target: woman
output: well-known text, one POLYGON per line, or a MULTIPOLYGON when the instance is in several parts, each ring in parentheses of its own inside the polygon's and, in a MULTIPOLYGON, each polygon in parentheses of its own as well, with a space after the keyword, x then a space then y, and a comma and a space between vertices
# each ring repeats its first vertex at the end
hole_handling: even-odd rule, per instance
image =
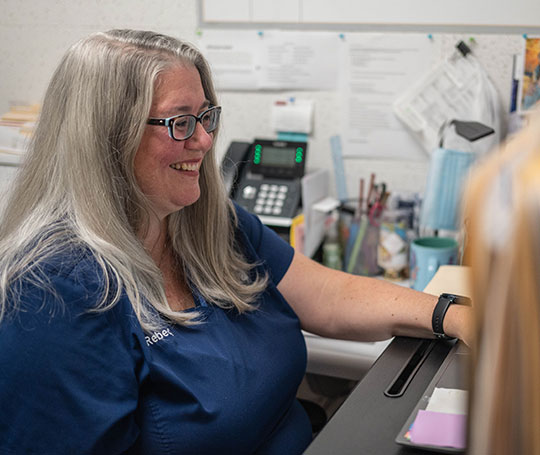
POLYGON ((540 290, 539 286, 540 262, 540 238, 539 234, 540 204, 540 122, 538 117, 534 122, 477 170, 467 194, 467 215, 469 230, 469 253, 473 274, 473 298, 475 302, 475 323, 472 366, 470 436, 469 446, 471 454, 540 454, 540 290))
MULTIPOLYGON (((41 118, 0 227, 1 320, 0 327, 0 355, 0 401, 3 411, 0 420, 0 449, 35 453, 301 453, 310 442, 310 424, 294 396, 306 367, 306 351, 300 328, 325 336, 362 340, 380 340, 396 335, 431 336, 431 314, 437 298, 383 282, 332 271, 295 252, 254 217, 230 203, 224 190, 213 149, 220 113, 207 62, 191 45, 151 32, 115 31, 94 34, 73 46, 61 62, 45 96, 41 118)), ((443 325, 450 336, 466 337, 468 309, 452 304, 443 325)))

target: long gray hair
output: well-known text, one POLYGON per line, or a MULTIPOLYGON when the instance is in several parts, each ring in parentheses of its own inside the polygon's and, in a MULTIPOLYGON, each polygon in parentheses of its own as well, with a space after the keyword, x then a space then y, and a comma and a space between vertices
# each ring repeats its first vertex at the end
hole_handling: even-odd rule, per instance
MULTIPOLYGON (((167 36, 145 31, 115 30, 94 34, 78 42, 69 49, 54 74, 44 98, 42 113, 28 150, 27 157, 17 176, 0 224, 0 318, 18 307, 15 282, 22 277, 36 281, 43 287, 48 287, 46 276, 40 271, 39 263, 52 255, 75 248, 89 248, 100 266, 104 277, 101 295, 95 306, 96 311, 105 310, 114 305, 125 291, 142 326, 147 332, 163 326, 163 318, 183 324, 192 324, 197 312, 172 312, 167 302, 161 273, 135 234, 147 225, 150 214, 148 201, 134 178, 134 159, 146 125, 158 76, 175 64, 192 65, 198 70, 206 98, 213 105, 218 104, 209 67, 203 56, 192 45, 167 36)), ((213 146, 203 161, 200 171, 201 196, 197 202, 168 217, 169 240, 184 274, 208 301, 223 308, 235 308, 241 312, 252 309, 255 298, 266 286, 267 276, 249 277, 253 267, 235 246, 234 229, 236 219, 224 188, 213 146)))

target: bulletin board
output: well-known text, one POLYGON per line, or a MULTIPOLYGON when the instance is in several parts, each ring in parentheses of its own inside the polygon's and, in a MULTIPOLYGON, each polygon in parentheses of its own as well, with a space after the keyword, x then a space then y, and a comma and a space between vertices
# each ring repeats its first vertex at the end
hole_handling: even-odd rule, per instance
POLYGON ((438 31, 455 28, 490 31, 531 33, 540 31, 540 2, 536 0, 494 0, 486 1, 454 0, 450 2, 442 0, 414 0, 410 1, 390 0, 379 2, 364 0, 276 0, 202 0, 201 17, 203 25, 215 23, 247 24, 252 23, 267 24, 271 23, 284 24, 331 24, 339 26, 353 25, 397 27, 431 27, 438 31))
MULTIPOLYGON (((314 132, 310 138, 312 149, 328 150, 328 137, 341 135, 343 158, 357 158, 348 162, 347 174, 362 175, 362 163, 369 159, 372 170, 376 160, 382 163, 412 163, 410 175, 427 162, 435 145, 422 146, 394 113, 393 104, 400 94, 429 72, 430 68, 454 54, 457 41, 465 40, 492 80, 502 100, 501 111, 509 112, 510 92, 516 59, 523 54, 525 39, 540 35, 540 0, 516 0, 511 6, 507 1, 433 0, 394 0, 368 3, 363 0, 243 0, 203 0, 199 3, 200 25, 198 45, 210 61, 221 93, 227 93, 227 101, 234 112, 246 110, 246 104, 253 98, 254 109, 258 109, 257 124, 251 129, 269 137, 276 132, 267 126, 272 124, 270 117, 260 106, 288 96, 299 99, 308 98, 315 102, 314 132), (338 74, 323 73, 321 69, 339 68, 338 74), (273 85, 262 74, 280 79, 273 85), (323 44, 335 47, 335 51, 328 51, 323 44), (304 74, 311 75, 311 79, 301 80, 304 74), (242 91, 251 96, 236 97, 242 91), (304 71, 295 70, 301 62, 304 71), (317 52, 325 48, 322 59, 317 52), (224 49, 231 54, 225 56, 224 49)), ((241 137, 246 125, 236 119, 229 124, 227 132, 231 137, 241 137)), ((312 154, 311 167, 328 167, 328 155, 312 154)), ((396 165, 395 173, 401 175, 403 168, 396 165)), ((384 164, 380 167, 386 172, 394 171, 384 164)), ((425 179, 421 169, 419 181, 425 179)))

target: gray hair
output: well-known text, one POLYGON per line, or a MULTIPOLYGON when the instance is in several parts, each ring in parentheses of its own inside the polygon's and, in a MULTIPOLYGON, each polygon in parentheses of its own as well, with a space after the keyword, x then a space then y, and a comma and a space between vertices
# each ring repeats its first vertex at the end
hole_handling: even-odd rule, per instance
MULTIPOLYGON (((39 262, 53 255, 76 247, 90 249, 103 272, 103 290, 94 310, 105 310, 116 304, 122 292, 126 293, 143 328, 148 332, 163 326, 163 318, 182 324, 193 324, 198 312, 173 312, 167 303, 161 272, 144 249, 135 232, 146 228, 151 212, 147 199, 138 186, 134 175, 134 159, 146 125, 158 76, 175 64, 192 65, 198 70, 206 98, 213 105, 218 104, 209 66, 199 51, 190 44, 155 32, 124 30, 114 30, 91 35, 72 46, 65 55, 53 76, 44 99, 43 108, 24 163, 18 173, 0 224, 0 318, 18 307, 14 283, 22 277, 36 281, 43 287, 48 287, 47 278, 40 271, 39 262)), ((197 202, 168 217, 169 240, 185 275, 207 301, 224 308, 235 308, 240 312, 251 310, 256 296, 267 284, 267 275, 250 276, 253 267, 235 245, 234 227, 237 220, 223 184, 213 146, 203 161, 200 171, 201 196, 197 202)))

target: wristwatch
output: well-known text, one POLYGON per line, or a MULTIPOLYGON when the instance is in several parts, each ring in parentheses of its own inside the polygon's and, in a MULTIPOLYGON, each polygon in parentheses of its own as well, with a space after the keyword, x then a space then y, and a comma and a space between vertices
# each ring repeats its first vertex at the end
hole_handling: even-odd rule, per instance
POLYGON ((432 323, 433 333, 437 339, 454 339, 445 334, 443 328, 443 324, 446 313, 451 304, 459 304, 470 305, 471 301, 469 298, 453 294, 444 293, 439 296, 438 301, 434 309, 432 317, 432 323))

